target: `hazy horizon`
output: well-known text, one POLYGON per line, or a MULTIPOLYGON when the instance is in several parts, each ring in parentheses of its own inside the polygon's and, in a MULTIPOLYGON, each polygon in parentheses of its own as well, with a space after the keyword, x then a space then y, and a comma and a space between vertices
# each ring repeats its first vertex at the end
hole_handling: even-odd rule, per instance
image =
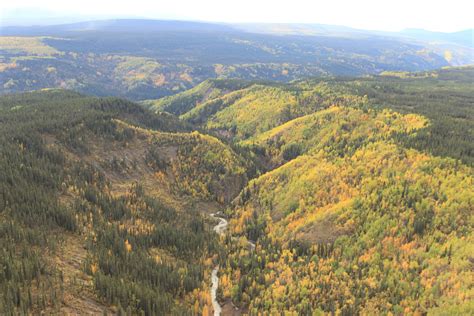
POLYGON ((131 4, 127 1, 104 2, 98 3, 88 0, 67 3, 55 0, 42 0, 40 8, 34 0, 20 0, 13 3, 0 3, 0 26, 48 25, 74 23, 83 21, 113 19, 138 19, 171 20, 236 24, 317 24, 343 26, 358 29, 396 32, 408 29, 422 29, 430 31, 451 33, 474 28, 467 0, 452 0, 449 7, 423 0, 415 3, 405 0, 394 3, 380 3, 373 0, 365 0, 355 3, 343 1, 335 1, 331 3, 318 4, 305 0, 295 0, 290 5, 285 1, 266 1, 253 2, 249 0, 243 0, 236 3, 223 3, 212 0, 205 0, 198 3, 182 0, 178 0, 171 3, 159 1, 151 4, 142 0, 138 0, 131 4))

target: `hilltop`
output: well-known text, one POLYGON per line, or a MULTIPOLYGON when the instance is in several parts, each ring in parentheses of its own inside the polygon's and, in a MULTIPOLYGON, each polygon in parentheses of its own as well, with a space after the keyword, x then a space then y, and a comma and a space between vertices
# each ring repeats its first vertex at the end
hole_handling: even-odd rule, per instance
MULTIPOLYGON (((180 115, 181 120, 201 127, 232 141, 248 145, 261 143, 261 135, 273 129, 284 128, 285 123, 304 116, 334 106, 387 109, 403 113, 414 113, 423 115, 430 119, 430 124, 409 138, 403 137, 399 140, 418 149, 428 150, 433 154, 459 158, 469 164, 473 163, 474 149, 472 145, 473 133, 473 120, 472 100, 474 71, 474 67, 459 67, 427 72, 410 73, 406 72, 386 72, 378 76, 359 78, 344 78, 300 80, 290 84, 256 82, 234 87, 228 91, 208 89, 208 82, 193 89, 156 101, 146 101, 143 105, 154 111, 166 111, 180 115)), ((295 142, 307 142, 302 138, 309 137, 303 134, 291 140, 295 142)))

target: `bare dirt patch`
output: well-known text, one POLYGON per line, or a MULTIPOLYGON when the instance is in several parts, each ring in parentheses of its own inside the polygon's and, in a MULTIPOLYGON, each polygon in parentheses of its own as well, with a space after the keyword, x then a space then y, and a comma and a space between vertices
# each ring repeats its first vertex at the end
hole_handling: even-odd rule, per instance
POLYGON ((298 237, 303 240, 307 241, 313 244, 324 243, 332 243, 340 236, 348 234, 348 231, 336 226, 330 216, 318 222, 313 223, 309 226, 304 228, 300 233, 298 237))
POLYGON ((63 303, 60 309, 60 314, 67 315, 102 315, 104 311, 110 314, 114 313, 113 309, 101 302, 93 292, 93 281, 92 277, 86 274, 83 269, 85 260, 87 256, 87 252, 83 238, 66 232, 63 236, 63 241, 59 247, 56 255, 53 260, 57 269, 63 272, 64 288, 63 303))

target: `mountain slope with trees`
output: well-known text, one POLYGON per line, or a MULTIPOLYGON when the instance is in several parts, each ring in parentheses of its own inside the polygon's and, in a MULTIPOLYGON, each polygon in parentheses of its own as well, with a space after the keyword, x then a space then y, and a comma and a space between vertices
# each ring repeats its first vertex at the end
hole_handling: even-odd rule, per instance
POLYGON ((321 78, 298 80, 291 83, 210 79, 190 90, 168 97, 139 104, 117 98, 98 98, 58 89, 0 96, 0 314, 40 313, 199 314, 209 315, 212 311, 210 288, 212 270, 219 266, 218 300, 226 311, 244 314, 272 313, 303 314, 471 314, 474 300, 472 263, 474 192, 473 150, 474 112, 473 67, 465 67, 413 73, 388 71, 379 76, 359 78, 321 78), (211 229, 215 222, 210 214, 217 212, 229 222, 227 232, 220 236, 211 229))
POLYGON ((281 313, 307 314, 311 312, 353 314, 441 314, 446 313, 463 314, 472 312, 472 219, 474 204, 472 155, 474 93, 472 89, 473 67, 421 73, 386 73, 381 77, 357 79, 305 80, 285 85, 255 85, 197 104, 180 118, 218 134, 271 161, 265 165, 268 171, 250 181, 226 212, 230 219, 230 233, 223 240, 228 255, 221 257, 221 302, 231 301, 245 313, 281 313))
MULTIPOLYGON (((256 141, 259 135, 294 119, 334 106, 373 108, 380 109, 386 108, 405 114, 419 114, 429 118, 430 122, 427 127, 409 137, 399 134, 399 140, 409 146, 438 155, 452 157, 472 165, 474 154, 473 140, 474 136, 473 87, 474 67, 447 68, 435 71, 411 73, 405 72, 386 72, 379 76, 360 78, 342 78, 299 80, 289 84, 273 83, 255 83, 249 87, 227 93, 209 100, 193 101, 188 112, 181 114, 181 119, 212 131, 234 141, 249 144, 256 141)), ((165 100, 181 100, 183 94, 180 93, 165 100)), ((150 106, 152 110, 157 111, 156 107, 150 106)), ((193 94, 191 89, 187 94, 193 94)))
POLYGON ((160 313, 180 314, 210 308, 210 299, 207 289, 208 259, 218 251, 218 243, 206 217, 199 210, 209 211, 232 199, 246 182, 245 161, 229 147, 213 137, 194 132, 169 114, 155 115, 128 101, 111 98, 101 99, 58 90, 7 96, 0 98, 0 153, 1 176, 0 187, 1 244, 0 311, 5 315, 32 312, 62 313, 143 312, 149 315, 160 313))

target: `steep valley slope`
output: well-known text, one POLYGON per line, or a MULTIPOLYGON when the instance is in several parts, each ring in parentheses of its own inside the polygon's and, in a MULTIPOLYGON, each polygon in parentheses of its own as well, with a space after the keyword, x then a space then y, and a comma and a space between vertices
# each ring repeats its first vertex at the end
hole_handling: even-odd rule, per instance
POLYGON ((169 115, 154 115, 134 104, 120 99, 99 99, 59 90, 4 96, 1 100, 1 162, 0 205, 2 221, 0 238, 2 247, 0 281, 2 285, 0 310, 2 314, 40 312, 65 314, 143 312, 149 315, 160 313, 182 314, 192 311, 199 313, 211 307, 208 289, 212 258, 220 248, 205 214, 219 209, 235 197, 246 182, 246 162, 229 147, 213 137, 196 132, 190 132, 188 127, 169 115))

